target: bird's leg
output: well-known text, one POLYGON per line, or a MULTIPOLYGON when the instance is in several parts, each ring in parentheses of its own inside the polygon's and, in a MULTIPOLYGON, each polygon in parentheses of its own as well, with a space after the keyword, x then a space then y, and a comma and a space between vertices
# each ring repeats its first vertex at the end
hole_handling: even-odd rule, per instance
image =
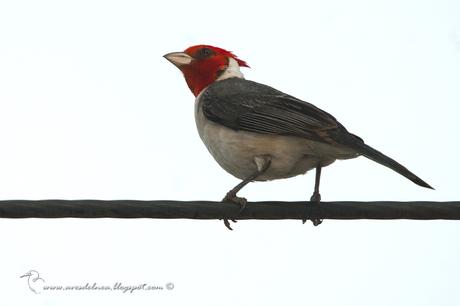
MULTIPOLYGON (((320 179, 321 175, 321 169, 322 169, 321 165, 317 165, 316 170, 315 183, 314 192, 310 199, 310 202, 315 202, 319 204, 321 200, 321 196, 319 192, 320 179)), ((322 223, 322 220, 320 219, 311 219, 311 220, 315 226, 316 226, 322 223)), ((304 218, 303 223, 307 222, 306 221, 304 218)))
POLYGON ((312 196, 311 197, 310 201, 319 203, 321 200, 321 196, 319 192, 320 180, 322 167, 319 164, 316 168, 315 183, 314 192, 312 196))
MULTIPOLYGON (((246 198, 238 197, 237 194, 242 188, 265 172, 269 167, 271 163, 271 157, 266 155, 264 156, 257 156, 253 159, 257 166, 257 170, 252 174, 248 177, 242 181, 227 193, 222 202, 232 202, 240 205, 239 213, 241 213, 246 206, 247 202, 246 198)), ((224 223, 226 227, 230 230, 232 230, 228 219, 224 219, 224 223)), ((237 222, 236 221, 232 219, 233 222, 237 222)))

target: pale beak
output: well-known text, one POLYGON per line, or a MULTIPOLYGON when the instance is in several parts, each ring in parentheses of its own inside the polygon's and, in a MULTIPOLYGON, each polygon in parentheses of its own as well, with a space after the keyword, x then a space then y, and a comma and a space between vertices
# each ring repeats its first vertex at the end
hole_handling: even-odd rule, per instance
POLYGON ((177 67, 180 68, 181 66, 188 65, 193 61, 193 57, 192 57, 187 54, 183 52, 173 52, 171 53, 165 54, 163 57, 165 58, 177 67))

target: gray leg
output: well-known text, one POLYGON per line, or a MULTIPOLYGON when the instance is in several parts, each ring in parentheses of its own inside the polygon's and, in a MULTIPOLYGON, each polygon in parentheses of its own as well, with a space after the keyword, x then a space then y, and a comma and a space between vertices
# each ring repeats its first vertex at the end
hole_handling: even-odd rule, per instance
MULTIPOLYGON (((321 175, 321 170, 322 168, 319 164, 316 168, 316 169, 315 183, 314 192, 310 199, 311 202, 315 202, 319 204, 321 200, 321 196, 319 192, 320 179, 321 175)), ((316 226, 322 223, 322 220, 320 219, 312 219, 313 224, 316 226)), ((307 222, 305 221, 307 220, 303 220, 303 223, 307 222)))
MULTIPOLYGON (((223 202, 232 202, 240 205, 240 209, 239 213, 241 213, 246 206, 247 202, 246 198, 238 197, 237 194, 242 188, 265 172, 269 167, 271 163, 271 159, 270 156, 255 156, 254 160, 257 166, 257 170, 251 175, 245 179, 228 192, 222 201, 223 202)), ((232 230, 228 219, 224 219, 224 223, 226 227, 230 230, 232 230)), ((236 222, 235 219, 231 221, 236 222)))
POLYGON ((316 168, 315 183, 314 192, 312 196, 311 197, 310 201, 318 202, 319 203, 321 199, 321 196, 319 192, 320 180, 322 167, 318 165, 316 168))

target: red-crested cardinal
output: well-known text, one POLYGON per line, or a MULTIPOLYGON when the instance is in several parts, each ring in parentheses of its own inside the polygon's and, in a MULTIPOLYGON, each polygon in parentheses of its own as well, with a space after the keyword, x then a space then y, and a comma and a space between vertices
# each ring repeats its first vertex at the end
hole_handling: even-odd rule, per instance
MULTIPOLYGON (((187 48, 184 52, 169 53, 163 56, 178 68, 183 74, 190 89, 195 96, 195 119, 199 135, 211 154, 221 167, 234 176, 243 180, 227 193, 223 200, 238 203, 243 210, 246 204, 246 199, 237 197, 237 192, 251 181, 264 181, 291 177, 305 173, 309 170, 316 169, 316 177, 314 191, 310 201, 317 202, 321 200, 319 189, 321 169, 339 159, 350 159, 362 155, 395 171, 420 186, 433 189, 432 187, 396 161, 367 145, 360 137, 350 133, 331 115, 313 105, 265 85, 244 79, 239 67, 249 67, 246 62, 240 59, 231 52, 208 45, 198 45, 187 48)), ((321 220, 312 220, 315 225, 321 224, 321 220)), ((228 220, 224 220, 227 227, 231 229, 228 220)))

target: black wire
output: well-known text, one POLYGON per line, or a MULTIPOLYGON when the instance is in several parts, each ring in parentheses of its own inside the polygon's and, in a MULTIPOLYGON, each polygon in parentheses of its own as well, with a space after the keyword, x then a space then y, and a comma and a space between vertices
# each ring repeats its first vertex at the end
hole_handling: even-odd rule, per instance
POLYGON ((5 200, 0 202, 0 218, 64 218, 68 217, 77 218, 152 218, 173 219, 177 218, 196 219, 296 219, 417 219, 421 220, 440 219, 460 220, 460 201, 446 202, 390 202, 386 201, 370 202, 323 202, 319 204, 313 204, 309 202, 249 202, 242 213, 238 214, 239 206, 229 203, 225 203, 205 201, 167 201, 163 200, 153 201, 121 200, 104 201, 100 200, 5 200))

